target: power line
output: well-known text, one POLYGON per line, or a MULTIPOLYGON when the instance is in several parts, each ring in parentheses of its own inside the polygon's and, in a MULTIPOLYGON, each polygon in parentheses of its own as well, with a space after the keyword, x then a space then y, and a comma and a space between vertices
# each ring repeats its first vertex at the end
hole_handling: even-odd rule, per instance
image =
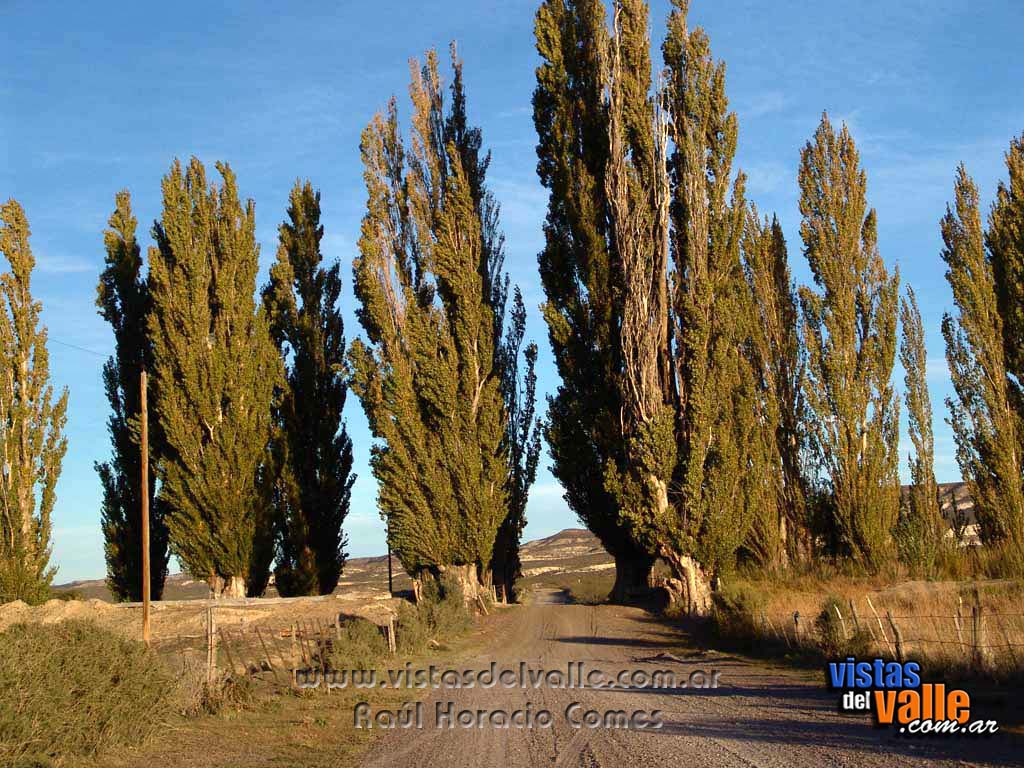
POLYGON ((109 354, 97 352, 93 350, 70 343, 62 341, 51 336, 48 336, 48 341, 83 352, 105 359, 109 357, 109 354))

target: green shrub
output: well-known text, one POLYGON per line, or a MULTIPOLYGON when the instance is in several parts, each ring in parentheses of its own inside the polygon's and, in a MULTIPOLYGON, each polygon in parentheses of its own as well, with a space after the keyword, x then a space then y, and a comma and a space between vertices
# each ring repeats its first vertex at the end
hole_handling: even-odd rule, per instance
POLYGON ((420 599, 417 604, 402 604, 399 609, 396 624, 396 640, 398 652, 404 655, 414 655, 423 651, 431 639, 438 640, 465 634, 473 625, 473 615, 466 603, 461 585, 457 580, 445 575, 438 579, 426 578, 423 582, 420 599))
POLYGON ((399 606, 396 622, 396 642, 398 652, 403 655, 412 655, 420 653, 424 650, 430 637, 430 629, 425 620, 422 611, 415 605, 408 603, 404 603, 399 606))
POLYGON ((356 618, 343 624, 340 630, 340 637, 331 642, 326 659, 328 669, 341 670, 368 670, 377 668, 388 653, 387 644, 377 625, 365 619, 356 618))
POLYGON ((473 621, 472 613, 466 603, 461 585, 457 580, 444 576, 438 582, 427 580, 422 595, 422 608, 427 625, 435 639, 456 636, 464 633, 472 627, 473 621))
POLYGON ((71 620, 56 624, 15 624, 0 634, 0 765, 43 765, 69 757, 93 756, 108 746, 140 744, 162 721, 175 690, 172 676, 155 655, 138 642, 129 641, 89 621, 71 620))
POLYGON ((823 602, 821 611, 815 620, 814 626, 818 636, 819 649, 826 658, 837 658, 849 656, 862 657, 869 655, 872 638, 866 630, 855 629, 851 633, 843 620, 847 617, 839 618, 846 609, 838 598, 831 596, 823 602))
POLYGON ((762 640, 761 626, 766 600, 763 594, 749 588, 741 588, 733 589, 727 588, 713 593, 712 616, 715 632, 720 640, 733 647, 752 648, 762 640))

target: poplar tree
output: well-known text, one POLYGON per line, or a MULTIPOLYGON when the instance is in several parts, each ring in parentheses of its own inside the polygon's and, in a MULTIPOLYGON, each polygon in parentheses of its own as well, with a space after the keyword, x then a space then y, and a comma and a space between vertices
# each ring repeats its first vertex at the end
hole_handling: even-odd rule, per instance
MULTIPOLYGON (((552 471, 564 488, 566 503, 616 560, 616 579, 611 598, 620 602, 637 589, 649 586, 654 558, 653 544, 639 541, 621 515, 616 494, 605 485, 606 469, 624 463, 625 437, 622 430, 620 384, 623 368, 618 329, 622 321, 621 273, 609 223, 606 175, 609 159, 609 121, 603 94, 605 83, 603 64, 609 42, 604 4, 598 0, 544 0, 535 18, 536 47, 542 61, 536 72, 537 86, 533 95, 534 122, 538 137, 538 176, 550 195, 544 228, 545 246, 537 258, 546 299, 542 308, 561 383, 549 400, 545 435, 553 462, 552 471)), ((649 43, 641 34, 622 41, 622 57, 632 63, 646 57, 649 43)), ((649 79, 649 69, 638 74, 649 79)))
POLYGON ((0 380, 0 603, 18 599, 35 604, 46 600, 55 570, 48 565, 51 552, 51 515, 55 499, 55 490, 68 444, 65 435, 68 389, 55 400, 49 376, 46 328, 40 325, 41 304, 31 295, 31 273, 36 263, 29 244, 30 229, 22 207, 13 198, 0 206, 0 248, 10 268, 0 276, 2 307, 0 314, 0 353, 4 374, 0 380))
POLYGON ((924 575, 932 575, 946 528, 939 506, 938 489, 934 473, 934 441, 932 425, 932 411, 926 376, 927 359, 923 325, 913 289, 909 284, 900 307, 902 334, 899 355, 904 370, 905 400, 908 415, 909 435, 915 451, 910 459, 911 482, 907 499, 897 527, 897 538, 904 561, 915 571, 924 575))
MULTIPOLYGON (((666 94, 673 146, 670 158, 672 295, 676 379, 678 392, 679 510, 676 537, 689 550, 710 577, 730 568, 754 521, 753 511, 763 506, 766 489, 766 436, 761 426, 761 403, 750 352, 753 304, 741 262, 741 247, 746 219, 745 176, 740 172, 731 180, 738 130, 736 115, 729 111, 725 88, 725 64, 713 59, 708 38, 702 28, 687 28, 687 2, 674 2, 662 51, 667 72, 666 94)), ((690 606, 700 608, 705 598, 691 593, 690 606)))
POLYGON ((105 267, 99 278, 96 303, 100 314, 113 328, 116 353, 108 359, 103 368, 104 389, 112 412, 107 421, 112 448, 112 460, 95 464, 103 489, 101 517, 107 573, 107 586, 119 600, 142 601, 142 556, 141 515, 143 495, 148 499, 150 514, 150 581, 152 598, 159 600, 162 596, 169 558, 167 525, 164 520, 164 505, 156 493, 157 457, 160 453, 158 428, 150 431, 149 486, 143 490, 141 482, 141 454, 139 438, 140 374, 144 368, 153 369, 152 347, 147 331, 147 320, 150 308, 149 290, 142 273, 142 260, 136 236, 137 220, 132 212, 130 194, 124 190, 115 196, 115 207, 104 233, 105 267))
POLYGON ((1024 537, 1024 482, 1021 459, 1024 434, 1020 405, 1019 379, 1013 380, 1008 356, 1019 352, 1008 348, 1007 339, 1012 339, 1015 309, 1005 304, 1014 289, 1012 285, 997 285, 996 269, 1004 282, 1012 279, 1013 257, 1003 260, 1002 253, 1012 254, 1011 218, 1015 201, 1019 211, 1019 145, 1016 159, 1012 148, 1008 161, 1012 169, 1016 163, 1016 189, 1001 188, 990 223, 989 243, 996 248, 986 252, 977 188, 962 164, 958 169, 955 184, 955 202, 942 219, 943 255, 958 314, 945 314, 942 325, 947 360, 956 397, 947 399, 960 468, 969 488, 982 541, 988 545, 1011 537, 1019 543, 1024 537), (1011 332, 1000 311, 1000 295, 1010 317, 1011 332))
POLYGON ((1009 182, 1000 182, 991 212, 985 240, 990 254, 994 277, 998 310, 1001 318, 1004 350, 1011 395, 1015 409, 1024 419, 1024 312, 1024 135, 1013 140, 1005 157, 1009 182))
POLYGON ((282 595, 330 594, 336 587, 346 559, 343 524, 349 510, 351 489, 354 482, 352 444, 342 418, 348 388, 342 370, 345 353, 344 327, 338 303, 341 290, 340 265, 337 261, 325 269, 320 246, 324 231, 320 221, 320 194, 308 183, 296 183, 291 194, 287 220, 279 226, 279 248, 263 297, 273 339, 286 366, 286 381, 274 412, 278 430, 279 486, 274 496, 277 527, 275 586, 282 595))
POLYGON ((271 400, 282 379, 280 358, 271 340, 265 311, 256 307, 255 294, 259 249, 255 237, 254 203, 240 203, 235 175, 225 163, 216 164, 223 183, 208 185, 204 166, 194 157, 186 169, 177 160, 163 180, 163 212, 153 231, 157 246, 149 251, 149 282, 152 304, 148 325, 154 348, 154 382, 163 442, 160 460, 161 490, 169 506, 166 517, 173 551, 190 573, 207 579, 215 595, 240 596, 261 594, 267 582, 271 553, 270 483, 265 475, 271 434, 271 400))
POLYGON ((452 46, 453 71, 450 111, 445 120, 444 133, 454 145, 462 164, 481 229, 480 271, 484 294, 491 308, 496 375, 500 378, 505 414, 505 437, 502 449, 508 456, 510 471, 508 482, 508 511, 497 531, 489 571, 494 583, 502 586, 503 594, 508 598, 514 598, 514 587, 521 570, 519 547, 526 520, 525 513, 530 488, 535 481, 540 451, 541 425, 536 416, 536 344, 525 342, 526 312, 521 293, 517 285, 512 296, 512 308, 508 309, 510 279, 504 271, 505 241, 500 225, 500 205, 485 184, 492 154, 482 152, 482 130, 468 124, 462 66, 452 46))
POLYGON ((489 206, 484 179, 486 159, 479 156, 479 133, 467 129, 458 113, 465 109, 460 65, 453 47, 453 109, 446 114, 436 53, 428 52, 424 66, 411 62, 412 131, 408 149, 402 143, 394 99, 385 115, 377 115, 363 133, 361 149, 368 200, 354 269, 355 293, 362 306, 356 311, 368 339, 352 343, 349 355, 353 388, 363 404, 374 436, 381 442, 372 449, 371 466, 380 486, 378 501, 393 547, 406 570, 418 581, 448 573, 459 581, 467 598, 474 596, 492 560, 499 527, 508 519, 511 469, 501 359, 495 315, 495 286, 503 282, 493 268, 496 209, 489 206))
POLYGON ((833 526, 843 551, 870 569, 881 567, 891 551, 891 533, 897 517, 899 501, 898 460, 898 408, 891 381, 896 345, 898 274, 890 277, 877 249, 876 212, 867 209, 865 172, 860 168, 858 152, 845 124, 837 136, 826 114, 812 138, 802 151, 799 171, 801 226, 804 251, 820 294, 807 286, 800 290, 808 355, 807 397, 812 441, 833 498, 833 526))
POLYGON ((811 555, 811 537, 807 503, 809 483, 804 452, 806 447, 806 409, 803 390, 806 361, 800 330, 799 302, 789 269, 787 246, 777 218, 761 220, 755 208, 751 207, 744 238, 743 259, 754 307, 752 327, 753 355, 762 393, 764 424, 769 440, 769 470, 774 498, 766 501, 755 522, 756 536, 762 550, 760 560, 765 563, 780 558, 791 564, 807 562, 811 555))

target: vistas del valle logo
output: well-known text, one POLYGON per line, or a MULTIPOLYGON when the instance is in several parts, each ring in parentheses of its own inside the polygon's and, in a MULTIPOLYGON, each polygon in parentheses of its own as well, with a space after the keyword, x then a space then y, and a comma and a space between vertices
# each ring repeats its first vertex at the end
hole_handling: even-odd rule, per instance
POLYGON ((999 729, 995 720, 971 719, 971 698, 968 692, 960 688, 947 687, 946 683, 922 682, 920 663, 912 661, 857 660, 851 656, 842 661, 829 662, 827 669, 830 687, 834 690, 841 690, 840 710, 872 712, 878 727, 896 727, 900 734, 913 735, 936 734, 995 734, 999 729))

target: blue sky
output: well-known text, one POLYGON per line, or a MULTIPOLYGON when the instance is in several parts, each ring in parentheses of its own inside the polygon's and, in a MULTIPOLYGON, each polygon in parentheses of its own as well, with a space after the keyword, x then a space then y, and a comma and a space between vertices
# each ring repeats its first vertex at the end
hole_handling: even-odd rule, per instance
MULTIPOLYGON (((392 94, 399 94, 405 119, 408 58, 456 39, 465 62, 470 115, 494 153, 490 183, 501 203, 508 245, 507 268, 523 290, 530 312, 529 333, 541 345, 540 386, 543 394, 557 384, 538 306, 543 299, 536 268, 546 196, 536 180, 531 95, 534 84, 533 1, 270 3, 13 2, 0 0, 0 198, 18 198, 30 219, 38 267, 33 281, 50 333, 51 370, 56 384, 70 387, 69 449, 58 488, 53 555, 59 581, 100 577, 104 573, 99 517, 100 488, 92 464, 108 457, 107 412, 100 376, 103 357, 112 350, 112 336, 92 305, 103 258, 102 235, 117 190, 130 189, 144 240, 159 209, 159 182, 174 157, 230 161, 244 195, 255 199, 263 278, 276 247, 276 230, 295 178, 309 178, 323 193, 326 256, 344 263, 343 307, 349 339, 358 334, 349 273, 365 197, 358 155, 358 133, 392 94)), ((764 212, 777 211, 785 228, 797 281, 809 280, 800 245, 796 176, 799 149, 813 132, 823 110, 850 126, 869 176, 869 202, 878 209, 881 252, 917 290, 927 332, 939 481, 959 478, 942 401, 950 390, 938 326, 952 299, 943 277, 938 226, 958 162, 965 161, 988 203, 1004 170, 1001 160, 1011 138, 1024 130, 1024 68, 1018 51, 1024 8, 1019 2, 920 0, 829 3, 693 0, 690 19, 708 30, 715 55, 727 62, 727 91, 740 123, 738 163, 749 175, 748 194, 764 212)), ((353 396, 345 409, 359 472, 347 525, 352 555, 379 554, 385 545, 367 460, 371 442, 361 408, 353 396)), ((577 524, 548 470, 546 457, 528 508, 530 539, 577 524)), ((652 36, 660 47, 668 3, 652 5, 652 36)))

